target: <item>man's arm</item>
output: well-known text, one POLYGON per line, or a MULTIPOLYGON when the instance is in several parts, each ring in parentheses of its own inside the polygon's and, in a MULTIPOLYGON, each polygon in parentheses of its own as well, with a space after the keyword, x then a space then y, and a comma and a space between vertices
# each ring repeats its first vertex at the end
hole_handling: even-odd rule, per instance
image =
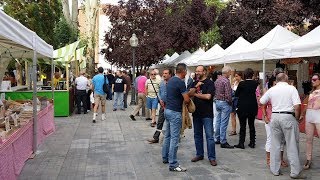
POLYGON ((209 100, 213 97, 212 96, 211 94, 194 94, 194 96, 200 99, 209 100))
POLYGON ((298 121, 299 123, 301 121, 300 116, 301 108, 299 103, 298 105, 296 105, 294 106, 295 112, 295 117, 298 121))
POLYGON ((112 92, 114 92, 114 84, 112 84, 112 92))
POLYGON ((124 92, 126 92, 127 86, 128 85, 124 84, 124 92))
POLYGON ((224 86, 225 86, 225 95, 226 101, 230 104, 232 104, 232 91, 230 82, 226 82, 224 86))
POLYGON ((188 104, 190 103, 190 98, 188 94, 189 93, 186 93, 182 94, 182 95, 185 103, 188 104))

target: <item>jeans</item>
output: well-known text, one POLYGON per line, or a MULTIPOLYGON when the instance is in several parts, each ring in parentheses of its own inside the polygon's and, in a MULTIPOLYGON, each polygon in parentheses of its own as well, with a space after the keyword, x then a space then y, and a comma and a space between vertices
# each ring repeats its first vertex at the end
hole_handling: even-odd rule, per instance
POLYGON ((124 108, 127 108, 128 104, 127 101, 128 93, 130 92, 126 92, 125 94, 124 92, 124 98, 123 102, 124 104, 124 108))
POLYGON ((112 89, 112 85, 109 85, 109 91, 107 95, 107 99, 110 100, 112 100, 113 93, 111 89, 112 89))
POLYGON ((167 109, 165 109, 165 116, 166 124, 166 128, 164 136, 164 140, 162 150, 162 156, 163 160, 168 160, 169 164, 169 168, 175 168, 179 166, 179 164, 177 161, 177 153, 179 142, 180 134, 180 130, 182 126, 182 114, 183 113, 174 111, 167 109))
POLYGON ((232 108, 229 104, 225 101, 216 100, 217 117, 216 122, 216 127, 215 136, 216 140, 221 142, 221 144, 223 144, 227 143, 226 136, 227 129, 229 121, 230 115, 232 108))
POLYGON ((118 105, 118 101, 120 104, 120 109, 124 109, 124 102, 123 104, 124 93, 122 92, 114 92, 114 103, 113 108, 116 109, 117 109, 118 105))
POLYGON ((77 112, 80 113, 81 113, 81 103, 82 101, 83 109, 84 113, 87 113, 87 95, 86 90, 76 90, 76 96, 77 112))
POLYGON ((216 159, 215 154, 215 146, 213 124, 213 118, 202 118, 193 116, 194 134, 194 138, 196 150, 196 155, 197 157, 204 156, 204 148, 203 133, 203 129, 205 130, 208 158, 210 160, 214 160, 216 159))

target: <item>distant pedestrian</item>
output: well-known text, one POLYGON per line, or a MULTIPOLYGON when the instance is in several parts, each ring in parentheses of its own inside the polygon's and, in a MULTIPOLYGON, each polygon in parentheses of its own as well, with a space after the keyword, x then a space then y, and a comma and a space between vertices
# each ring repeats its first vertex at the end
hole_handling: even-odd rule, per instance
POLYGON ((240 126, 240 130, 239 143, 235 146, 236 148, 245 149, 244 142, 245 142, 246 130, 247 123, 248 121, 250 136, 250 143, 247 145, 251 148, 255 148, 255 139, 256 133, 254 124, 256 115, 257 115, 258 107, 256 95, 256 91, 258 84, 253 78, 254 72, 251 68, 247 68, 244 72, 244 76, 245 80, 240 82, 235 93, 235 97, 238 97, 237 109, 237 113, 239 118, 240 126))
POLYGON ((123 101, 124 97, 124 93, 126 93, 126 89, 127 87, 125 77, 123 77, 122 72, 119 70, 118 70, 114 79, 114 81, 112 85, 112 91, 114 94, 114 100, 113 111, 117 111, 119 105, 121 110, 125 110, 123 101))
POLYGON ((127 108, 128 104, 127 99, 129 92, 131 89, 131 83, 132 83, 131 79, 128 74, 127 71, 124 70, 123 73, 123 77, 125 78, 126 84, 126 92, 124 94, 124 108, 127 108))
POLYGON ((165 111, 166 127, 163 145, 162 149, 162 153, 163 163, 169 163, 169 170, 172 171, 183 172, 187 169, 180 166, 177 160, 177 153, 179 141, 181 126, 182 128, 182 105, 184 101, 187 105, 190 101, 189 95, 187 91, 185 84, 183 80, 187 73, 187 67, 184 63, 179 63, 176 68, 176 76, 172 77, 168 82, 167 87, 167 99, 165 111))
POLYGON ((299 156, 299 129, 298 122, 300 115, 300 107, 301 103, 299 95, 297 90, 295 87, 288 84, 288 77, 285 73, 281 73, 276 76, 277 84, 271 88, 262 96, 260 100, 261 104, 267 104, 270 100, 272 104, 271 128, 271 132, 272 136, 271 140, 270 161, 270 169, 272 173, 276 176, 280 175, 281 156, 280 149, 282 138, 285 137, 286 144, 287 148, 287 154, 289 161, 291 169, 290 177, 294 179, 303 179, 306 177, 301 174, 301 166, 299 156))
POLYGON ((216 144, 221 144, 221 148, 226 148, 231 149, 235 147, 230 145, 229 145, 226 138, 227 129, 232 108, 232 91, 230 82, 228 78, 230 77, 232 68, 228 66, 224 66, 222 70, 222 76, 221 76, 216 80, 215 85, 216 92, 215 93, 215 99, 217 112, 216 127, 215 126, 216 131, 215 132, 216 144))
POLYGON ((107 100, 112 100, 113 92, 111 91, 112 87, 112 84, 114 81, 115 76, 113 75, 111 70, 108 70, 108 72, 107 76, 109 83, 110 81, 109 86, 109 91, 107 95, 107 100))
POLYGON ((165 119, 164 112, 165 107, 166 107, 167 89, 167 85, 168 81, 172 76, 173 73, 171 69, 164 69, 163 72, 162 77, 163 75, 163 80, 161 81, 159 91, 160 107, 158 119, 156 132, 154 134, 153 138, 148 140, 148 142, 151 144, 160 142, 159 141, 159 137, 162 130, 165 119))
POLYGON ((159 99, 158 94, 160 85, 160 81, 159 78, 156 78, 156 71, 152 70, 150 74, 150 77, 146 82, 145 86, 146 90, 145 90, 147 98, 147 107, 151 114, 152 123, 151 121, 151 127, 155 127, 156 123, 156 111, 158 107, 158 103, 159 99))
POLYGON ((144 70, 142 70, 140 74, 141 75, 136 78, 136 86, 138 94, 138 104, 133 111, 130 116, 131 120, 135 121, 136 120, 135 117, 138 113, 141 108, 144 107, 145 107, 146 103, 145 86, 147 79, 146 75, 146 71, 144 70))
POLYGON ((102 119, 103 120, 105 120, 105 114, 106 106, 105 108, 106 102, 106 94, 103 90, 103 85, 104 83, 109 84, 109 83, 108 79, 104 77, 103 73, 104 69, 101 67, 98 68, 98 73, 100 74, 95 75, 92 80, 92 88, 94 91, 94 104, 93 123, 97 123, 96 122, 97 111, 100 103, 101 103, 102 119))
MULTIPOLYGON (((301 121, 305 116, 306 124, 306 132, 307 136, 306 147, 306 161, 303 167, 304 169, 308 169, 311 167, 312 161, 313 140, 314 136, 314 131, 316 130, 319 137, 320 135, 320 75, 318 74, 314 74, 311 80, 313 89, 310 94, 308 100, 307 106, 300 119, 301 121)), ((317 156, 320 152, 316 152, 318 153, 317 156)))
POLYGON ((77 114, 81 114, 81 104, 82 102, 83 109, 83 113, 86 114, 87 114, 88 107, 87 100, 87 89, 89 85, 89 83, 88 79, 84 76, 85 74, 85 72, 83 70, 81 73, 80 71, 80 76, 75 79, 76 90, 75 94, 76 94, 77 114))
POLYGON ((206 141, 208 157, 209 161, 212 166, 216 166, 217 164, 216 160, 215 145, 213 123, 213 100, 215 89, 213 82, 209 79, 208 79, 206 75, 207 71, 205 67, 200 65, 196 69, 196 77, 197 81, 195 81, 191 87, 190 91, 195 91, 194 98, 193 100, 196 108, 195 112, 193 114, 194 138, 196 150, 196 156, 190 161, 195 162, 203 160, 204 156, 204 149, 203 132, 203 128, 205 131, 206 141))

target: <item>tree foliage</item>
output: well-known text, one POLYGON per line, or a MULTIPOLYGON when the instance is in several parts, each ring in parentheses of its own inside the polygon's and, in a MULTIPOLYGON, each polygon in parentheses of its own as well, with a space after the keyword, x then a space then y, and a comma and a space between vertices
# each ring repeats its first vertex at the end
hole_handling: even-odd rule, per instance
POLYGON ((180 52, 186 50, 195 49, 200 46, 200 36, 201 32, 205 32, 212 28, 216 15, 216 10, 215 6, 208 7, 203 0, 178 0, 174 1, 160 0, 129 0, 125 2, 121 0, 118 6, 112 6, 106 13, 110 18, 112 29, 105 35, 105 43, 107 47, 103 52, 108 60, 112 63, 122 66, 130 65, 132 60, 131 52, 131 48, 129 44, 129 39, 134 32, 139 39, 139 46, 137 49, 137 64, 141 66, 148 66, 159 61, 166 53, 175 51, 180 52))
POLYGON ((298 0, 292 0, 288 1, 280 0, 236 0, 229 3, 226 9, 224 9, 218 19, 218 25, 220 28, 220 32, 223 40, 222 44, 224 48, 228 46, 236 40, 239 36, 243 36, 246 39, 251 42, 255 41, 268 32, 277 25, 281 25, 284 26, 288 25, 295 26, 300 25, 304 19, 302 10, 304 5, 298 0))
POLYGON ((62 6, 60 0, 5 0, 0 0, 0 4, 5 12, 10 16, 17 20, 22 24, 31 30, 35 32, 44 40, 48 43, 52 45, 55 49, 63 46, 77 39, 77 33, 75 30, 71 30, 70 26, 66 24, 65 20, 62 15, 62 6))

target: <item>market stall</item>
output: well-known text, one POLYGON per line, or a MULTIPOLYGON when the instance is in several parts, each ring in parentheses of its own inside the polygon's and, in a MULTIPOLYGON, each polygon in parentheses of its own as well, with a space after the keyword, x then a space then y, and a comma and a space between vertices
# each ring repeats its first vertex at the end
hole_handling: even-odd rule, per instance
MULTIPOLYGON (((5 100, 2 94, 1 96, 0 131, 1 135, 0 146, 0 179, 16 179, 16 175, 21 171, 25 161, 31 153, 35 153, 39 144, 42 142, 45 137, 54 131, 53 111, 52 107, 47 100, 41 106, 39 103, 39 99, 37 96, 37 62, 38 58, 52 58, 53 50, 52 46, 43 41, 37 34, 27 28, 0 10, 0 42, 1 66, 0 68, 6 68, 7 62, 12 59, 24 57, 32 59, 32 67, 30 71, 32 75, 32 84, 33 88, 32 95, 32 101, 25 102, 21 103, 10 100, 5 100)), ((1 70, 0 74, 4 72, 1 70)))

